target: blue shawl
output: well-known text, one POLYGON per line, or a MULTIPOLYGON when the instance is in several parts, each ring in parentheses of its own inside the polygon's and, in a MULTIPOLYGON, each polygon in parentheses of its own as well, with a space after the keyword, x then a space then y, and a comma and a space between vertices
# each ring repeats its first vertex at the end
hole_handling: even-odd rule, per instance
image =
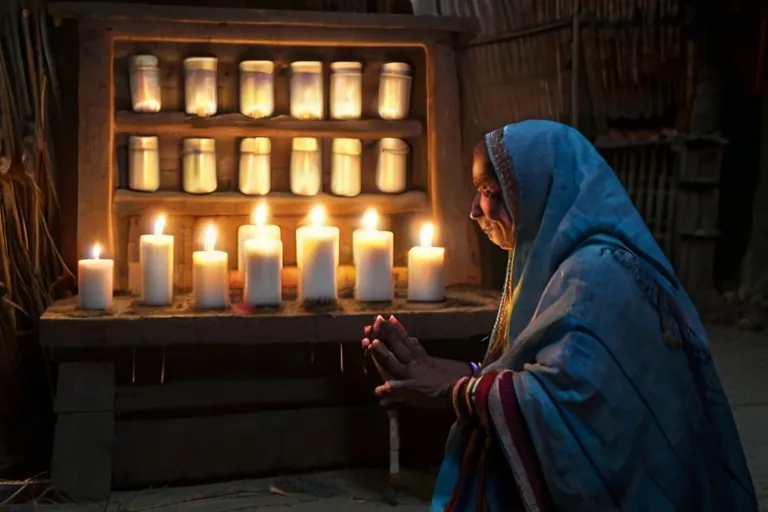
POLYGON ((469 461, 477 466, 466 483, 461 481, 460 468, 473 424, 457 424, 451 431, 431 510, 443 510, 453 492, 461 491, 456 510, 476 510, 479 493, 487 510, 648 511, 757 511, 756 497, 732 415, 712 361, 704 328, 689 297, 615 175, 590 142, 572 128, 549 121, 528 121, 510 125, 486 135, 486 145, 508 209, 515 222, 516 246, 510 253, 505 286, 484 369, 494 380, 485 396, 475 396, 488 412, 491 456, 469 461), (524 463, 526 449, 536 460, 536 471, 524 463), (489 478, 477 479, 483 468, 489 472, 489 478))

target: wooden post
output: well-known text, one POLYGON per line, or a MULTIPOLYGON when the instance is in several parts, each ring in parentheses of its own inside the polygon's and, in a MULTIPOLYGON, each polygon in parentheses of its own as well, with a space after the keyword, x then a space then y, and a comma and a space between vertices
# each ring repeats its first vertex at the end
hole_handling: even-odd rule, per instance
POLYGON ((80 49, 79 58, 79 113, 78 178, 78 258, 88 255, 92 244, 99 243, 103 248, 102 254, 117 259, 120 255, 115 252, 112 221, 112 199, 114 188, 113 157, 112 152, 114 105, 113 80, 112 42, 108 28, 100 23, 80 19, 79 24, 80 49))
POLYGON ((572 47, 572 65, 571 88, 571 126, 576 129, 579 129, 579 113, 580 109, 579 100, 579 83, 581 48, 580 50, 581 28, 581 21, 579 0, 575 0, 574 11, 572 15, 572 30, 573 34, 572 47))
POLYGON ((113 363, 62 363, 59 368, 56 403, 57 420, 55 429, 53 454, 51 465, 51 477, 54 485, 76 501, 101 501, 109 498, 112 478, 112 456, 114 433, 115 375, 113 363))
POLYGON ((479 265, 479 244, 469 217, 472 194, 471 175, 469 169, 463 169, 462 162, 461 124, 459 87, 454 50, 445 44, 428 44, 427 49, 428 67, 427 94, 428 130, 428 161, 430 197, 434 214, 437 221, 440 244, 446 248, 446 284, 481 284, 481 271, 479 265))

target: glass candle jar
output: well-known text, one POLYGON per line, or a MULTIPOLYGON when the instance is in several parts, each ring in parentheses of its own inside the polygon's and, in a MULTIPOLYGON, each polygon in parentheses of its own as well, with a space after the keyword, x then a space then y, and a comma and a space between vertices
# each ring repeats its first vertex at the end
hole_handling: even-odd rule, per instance
POLYGON ((202 194, 214 192, 217 187, 216 158, 215 149, 215 140, 206 138, 190 138, 183 141, 183 187, 185 192, 195 194, 202 194))
POLYGON ((274 63, 270 61, 263 61, 253 60, 241 62, 239 66, 240 72, 240 110, 243 115, 253 118, 263 118, 270 117, 274 112, 274 63))
POLYGON ((361 191, 361 161, 362 145, 360 139, 340 138, 333 139, 332 153, 331 192, 337 195, 349 197, 359 195, 361 191))
POLYGON ((291 117, 298 119, 311 119, 318 120, 323 118, 324 114, 322 63, 318 61, 298 61, 291 64, 290 97, 290 109, 291 117))
POLYGON ((159 112, 161 108, 160 81, 159 61, 157 57, 152 55, 135 55, 130 58, 130 83, 132 107, 133 111, 139 113, 152 113, 159 112))
POLYGON ((184 59, 185 79, 185 110, 188 115, 193 115, 204 117, 215 115, 217 111, 217 59, 210 57, 196 57, 184 59))
POLYGON ((319 145, 317 139, 313 138, 294 138, 292 142, 292 149, 290 169, 290 186, 291 190, 294 194, 306 196, 313 196, 318 194, 321 189, 322 170, 321 169, 321 155, 319 145))
POLYGON ((159 187, 159 163, 158 140, 156 136, 131 136, 129 140, 130 151, 129 152, 129 188, 133 190, 150 192, 157 191, 159 187))
POLYGON ((378 100, 378 111, 381 118, 388 120, 398 120, 407 118, 409 113, 411 89, 411 83, 410 66, 405 63, 387 63, 382 66, 379 83, 378 100))
POLYGON ((330 79, 331 94, 330 103, 331 119, 358 119, 361 117, 362 95, 362 64, 358 62, 335 62, 330 65, 332 73, 330 79))
POLYGON ((271 186, 271 142, 269 138, 261 137, 256 138, 246 138, 241 141, 240 152, 239 181, 239 188, 242 193, 249 195, 263 195, 269 193, 271 186))
POLYGON ((384 138, 379 141, 377 164, 376 179, 377 188, 382 192, 389 193, 396 193, 403 192, 406 188, 406 174, 409 149, 408 145, 402 140, 394 138, 384 138))

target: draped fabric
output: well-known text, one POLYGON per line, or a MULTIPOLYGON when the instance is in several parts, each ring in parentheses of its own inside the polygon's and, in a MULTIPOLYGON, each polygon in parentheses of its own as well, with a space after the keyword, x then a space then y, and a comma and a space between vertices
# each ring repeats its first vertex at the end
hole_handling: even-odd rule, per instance
POLYGON ((488 429, 471 424, 456 424, 450 435, 431 510, 485 510, 757 511, 756 498, 734 421, 711 358, 704 328, 691 301, 612 170, 580 132, 555 122, 527 120, 486 135, 486 144, 507 207, 515 223, 516 246, 509 256, 506 282, 481 379, 493 381, 474 397, 476 408, 487 415, 488 429), (504 457, 480 457, 469 451, 471 439, 483 430, 488 450, 504 457))

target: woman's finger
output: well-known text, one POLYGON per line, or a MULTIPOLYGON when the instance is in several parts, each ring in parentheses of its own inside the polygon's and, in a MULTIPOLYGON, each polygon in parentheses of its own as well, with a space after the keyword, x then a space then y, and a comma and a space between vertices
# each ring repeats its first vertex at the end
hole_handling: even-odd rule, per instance
POLYGON ((362 341, 362 347, 364 351, 366 351, 370 348, 371 342, 369 338, 364 338, 362 341))
POLYGON ((410 337, 405 328, 394 315, 391 315, 387 323, 391 332, 398 338, 399 342, 408 350, 416 356, 422 355, 426 353, 421 345, 416 338, 410 337))
POLYGON ((374 339, 370 346, 374 356, 375 361, 390 375, 395 379, 403 379, 407 377, 408 373, 406 366, 400 362, 384 343, 377 339, 374 339))
POLYGON ((385 343, 399 361, 407 365, 416 358, 416 354, 412 351, 410 347, 403 342, 401 337, 394 331, 387 321, 380 323, 379 330, 378 339, 385 343))

